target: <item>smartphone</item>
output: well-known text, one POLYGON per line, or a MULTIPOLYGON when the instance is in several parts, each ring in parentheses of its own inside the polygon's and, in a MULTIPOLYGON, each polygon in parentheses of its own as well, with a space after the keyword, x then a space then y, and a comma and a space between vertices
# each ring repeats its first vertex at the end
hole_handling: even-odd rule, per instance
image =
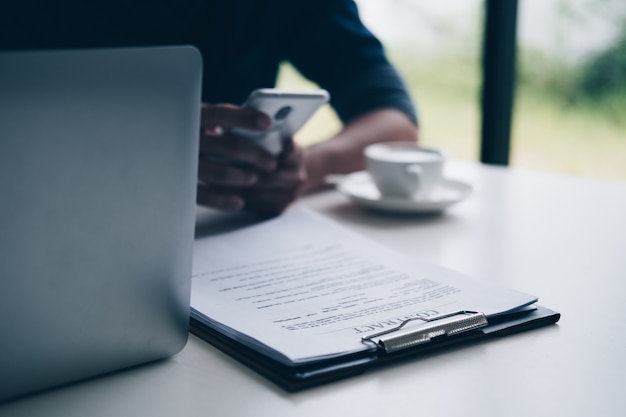
POLYGON ((329 101, 329 93, 325 90, 321 89, 306 91, 299 91, 267 88, 254 90, 242 106, 254 108, 267 114, 272 120, 272 128, 262 132, 239 128, 233 128, 231 132, 251 141, 276 156, 282 151, 285 140, 293 136, 318 109, 329 101))

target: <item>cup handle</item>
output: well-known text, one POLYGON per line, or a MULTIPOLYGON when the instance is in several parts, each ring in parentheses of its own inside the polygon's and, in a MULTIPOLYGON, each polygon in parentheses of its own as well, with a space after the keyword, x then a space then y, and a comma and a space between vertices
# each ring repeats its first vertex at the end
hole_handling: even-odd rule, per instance
POLYGON ((411 177, 413 185, 409 187, 410 189, 410 194, 412 194, 420 187, 421 179, 423 172, 423 168, 418 164, 413 164, 411 165, 407 165, 405 169, 407 174, 411 177))
POLYGON ((418 181, 423 173, 423 169, 420 165, 416 164, 412 164, 414 165, 410 165, 406 166, 406 172, 410 174, 412 174, 416 176, 418 181))

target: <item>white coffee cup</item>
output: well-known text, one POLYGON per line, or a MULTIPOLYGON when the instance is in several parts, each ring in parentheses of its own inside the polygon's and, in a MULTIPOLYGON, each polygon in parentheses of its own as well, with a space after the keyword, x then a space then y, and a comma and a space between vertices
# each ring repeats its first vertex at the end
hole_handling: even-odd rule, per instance
POLYGON ((372 179, 383 196, 399 198, 424 199, 428 198, 443 178, 443 171, 445 159, 444 155, 441 151, 423 148, 412 142, 386 142, 369 145, 364 151, 367 169, 372 179))

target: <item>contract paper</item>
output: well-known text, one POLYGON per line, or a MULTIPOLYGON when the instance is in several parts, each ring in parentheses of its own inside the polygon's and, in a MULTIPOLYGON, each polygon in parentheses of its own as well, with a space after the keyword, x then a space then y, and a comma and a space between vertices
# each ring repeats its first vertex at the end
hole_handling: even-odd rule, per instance
POLYGON ((482 312, 488 317, 506 312, 534 303, 538 298, 528 294, 491 285, 445 268, 403 255, 353 232, 343 226, 305 207, 297 206, 279 217, 235 231, 208 237, 197 238, 195 244, 191 301, 192 317, 282 363, 295 365, 373 349, 372 344, 361 341, 363 337, 398 325, 407 318, 430 317, 462 310, 482 312))

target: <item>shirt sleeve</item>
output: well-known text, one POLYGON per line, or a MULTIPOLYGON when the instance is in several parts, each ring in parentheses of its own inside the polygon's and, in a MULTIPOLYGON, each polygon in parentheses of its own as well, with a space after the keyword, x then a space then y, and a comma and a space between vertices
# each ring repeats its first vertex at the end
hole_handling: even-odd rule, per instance
POLYGON ((417 125, 417 113, 403 80, 398 72, 387 59, 382 44, 361 22, 356 4, 351 0, 319 0, 313 3, 317 6, 315 12, 301 15, 293 36, 289 43, 287 59, 306 77, 331 93, 331 104, 343 122, 347 122, 367 112, 382 108, 395 108, 406 114, 417 125))

